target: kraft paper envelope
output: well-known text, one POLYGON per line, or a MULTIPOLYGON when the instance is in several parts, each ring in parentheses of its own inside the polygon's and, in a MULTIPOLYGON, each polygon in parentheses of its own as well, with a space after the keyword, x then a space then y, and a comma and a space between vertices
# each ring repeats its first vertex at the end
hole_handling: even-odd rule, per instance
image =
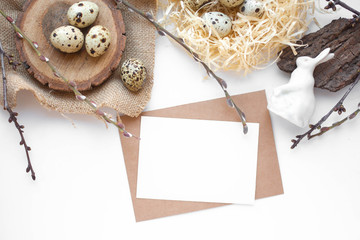
MULTIPOLYGON (((233 96, 233 99, 244 112, 248 122, 255 122, 260 123, 258 151, 258 159, 256 185, 256 199, 283 194, 283 189, 279 166, 273 134, 270 116, 267 107, 267 103, 265 91, 256 92, 233 96)), ((131 194, 136 221, 141 221, 195 211, 226 205, 226 204, 198 202, 175 201, 167 200, 142 199, 136 198, 137 177, 139 149, 139 141, 133 138, 126 138, 121 135, 121 141, 131 194)), ((189 104, 163 109, 146 112, 142 113, 142 116, 150 116, 180 118, 231 121, 240 121, 236 111, 228 106, 224 98, 189 104)), ((126 127, 126 130, 140 137, 140 118, 121 117, 126 127)))

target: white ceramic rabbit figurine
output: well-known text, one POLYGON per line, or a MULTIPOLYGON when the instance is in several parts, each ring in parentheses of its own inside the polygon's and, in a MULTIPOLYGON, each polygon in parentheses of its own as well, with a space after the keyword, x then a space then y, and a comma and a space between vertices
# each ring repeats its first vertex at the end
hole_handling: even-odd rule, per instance
POLYGON ((270 98, 268 105, 269 110, 294 124, 300 127, 307 127, 310 119, 313 114, 315 108, 314 81, 313 72, 316 66, 333 58, 334 54, 330 52, 330 48, 327 48, 320 53, 316 58, 306 57, 298 57, 296 61, 297 67, 293 72, 288 83, 274 89, 273 94, 270 98))

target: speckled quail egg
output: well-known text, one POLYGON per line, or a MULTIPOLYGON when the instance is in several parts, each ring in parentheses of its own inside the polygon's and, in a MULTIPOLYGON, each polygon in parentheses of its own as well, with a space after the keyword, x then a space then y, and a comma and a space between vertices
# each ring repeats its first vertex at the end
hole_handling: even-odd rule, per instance
POLYGON ((231 8, 239 6, 245 1, 243 0, 219 0, 219 1, 223 6, 231 8))
POLYGON ((110 45, 111 39, 110 31, 105 27, 100 25, 98 25, 91 28, 85 38, 85 42, 86 50, 90 56, 94 57, 98 57, 104 54, 108 49, 110 45))
POLYGON ((255 0, 245 0, 242 6, 240 6, 240 11, 243 15, 255 17, 259 17, 263 14, 264 10, 263 4, 261 1, 255 0))
POLYGON ((185 5, 194 10, 195 11, 197 10, 202 6, 207 3, 213 1, 211 0, 184 0, 185 5))
POLYGON ((132 58, 131 59, 127 59, 122 65, 121 70, 121 77, 122 81, 126 88, 130 90, 135 92, 141 89, 146 79, 146 69, 142 61, 138 59, 132 58))
POLYGON ((72 5, 69 9, 67 13, 67 17, 70 24, 77 27, 82 28, 88 27, 89 26, 93 23, 94 23, 98 15, 99 11, 99 7, 95 3, 88 1, 82 1, 72 5))
POLYGON ((204 22, 203 26, 207 31, 211 31, 212 36, 216 36, 217 35, 214 33, 214 29, 216 31, 221 38, 226 36, 231 32, 232 26, 232 22, 230 18, 226 15, 220 12, 208 12, 203 15, 202 18, 204 22))
POLYGON ((67 53, 71 53, 78 52, 82 47, 84 43, 84 36, 82 32, 77 28, 73 26, 62 26, 58 28, 57 28, 52 32, 50 36, 50 40, 53 46, 63 52, 67 53))

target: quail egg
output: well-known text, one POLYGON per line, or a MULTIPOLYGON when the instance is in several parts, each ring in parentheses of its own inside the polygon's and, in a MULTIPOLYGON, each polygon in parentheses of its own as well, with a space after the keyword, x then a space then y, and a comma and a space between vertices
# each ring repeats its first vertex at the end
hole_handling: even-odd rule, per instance
POLYGON ((126 88, 127 88, 131 91, 135 92, 141 89, 146 79, 146 69, 142 61, 138 59, 132 58, 130 58, 125 61, 122 65, 121 70, 121 77, 122 81, 126 88))
POLYGON ((51 33, 50 37, 50 41, 54 47, 65 53, 72 53, 77 52, 82 48, 84 41, 84 36, 82 32, 77 28, 73 26, 62 26, 58 28, 57 28, 51 33))
POLYGON ((231 8, 239 6, 245 1, 243 0, 219 0, 219 1, 223 6, 231 8))
POLYGON ((99 7, 95 3, 88 1, 82 1, 72 5, 69 9, 67 13, 67 17, 70 24, 77 27, 82 28, 88 27, 89 26, 93 23, 94 23, 98 15, 99 11, 99 7))
POLYGON ((204 22, 203 26, 207 31, 211 31, 212 36, 216 36, 216 35, 213 30, 215 30, 217 33, 221 38, 226 36, 231 32, 232 28, 232 22, 230 18, 226 14, 219 12, 208 12, 203 15, 202 18, 204 22))
POLYGON ((106 53, 110 45, 111 37, 110 32, 106 27, 99 25, 98 25, 91 28, 85 38, 85 42, 86 50, 90 56, 94 57, 98 57, 106 53))
POLYGON ((243 15, 255 17, 259 17, 263 14, 264 10, 263 4, 261 1, 255 0, 245 0, 243 4, 243 5, 240 6, 240 11, 243 15))
POLYGON ((209 2, 213 0, 184 0, 185 5, 194 10, 195 11, 199 9, 200 7, 209 2))

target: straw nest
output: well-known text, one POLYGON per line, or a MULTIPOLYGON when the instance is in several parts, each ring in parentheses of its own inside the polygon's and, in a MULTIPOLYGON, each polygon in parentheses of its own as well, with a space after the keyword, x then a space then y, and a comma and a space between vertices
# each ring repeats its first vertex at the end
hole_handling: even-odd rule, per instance
POLYGON ((245 16, 240 13, 239 7, 232 8, 227 8, 223 6, 216 0, 206 4, 195 12, 180 0, 168 0, 163 19, 159 22, 167 26, 173 26, 176 33, 213 70, 232 70, 243 71, 246 75, 251 69, 264 68, 272 59, 272 63, 276 60, 278 52, 285 47, 291 46, 296 55, 297 40, 299 40, 307 30, 307 27, 310 22, 307 16, 311 10, 314 10, 314 0, 262 0, 264 7, 264 13, 260 18, 245 16), (201 17, 206 12, 212 12, 214 11, 221 12, 229 16, 233 20, 232 32, 228 36, 221 38, 206 31, 203 27, 204 24, 201 17))

